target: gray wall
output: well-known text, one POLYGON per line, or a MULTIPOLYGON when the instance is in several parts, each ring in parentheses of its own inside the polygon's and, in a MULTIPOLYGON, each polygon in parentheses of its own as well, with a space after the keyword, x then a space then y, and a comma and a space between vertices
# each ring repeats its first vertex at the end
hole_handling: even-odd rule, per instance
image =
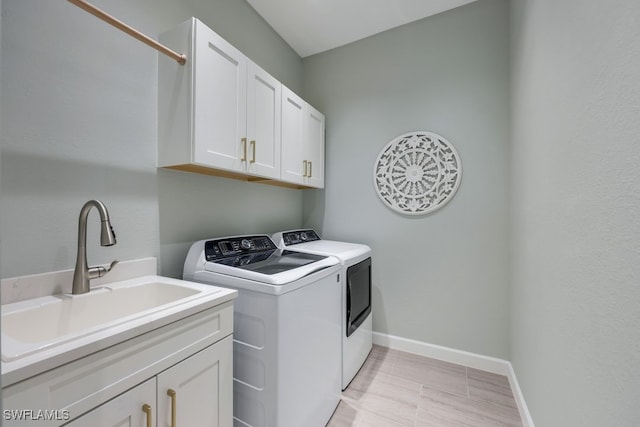
POLYGON ((374 251, 374 329, 379 332, 499 357, 508 356, 508 237, 507 171, 509 118, 508 3, 504 0, 482 0, 303 60, 304 96, 326 115, 326 191, 305 192, 303 223, 318 229, 327 238, 368 243, 374 251), (455 198, 439 211, 425 217, 408 217, 396 213, 380 203, 373 186, 373 165, 380 150, 394 137, 413 130, 425 130, 439 133, 453 143, 460 154, 463 166, 462 184, 455 198))
POLYGON ((595 1, 514 0, 512 14, 513 127, 511 164, 512 238, 511 355, 516 374, 537 426, 611 426, 632 427, 640 424, 640 216, 640 2, 627 0, 595 1))
MULTIPOLYGON (((98 247, 97 215, 92 213, 88 243, 89 259, 92 264, 118 259, 122 260, 159 255, 163 275, 179 276, 189 244, 196 239, 241 232, 269 232, 301 225, 302 195, 299 191, 156 169, 157 52, 65 1, 29 0, 3 0, 2 6, 0 131, 1 145, 1 275, 7 277, 71 268, 75 259, 78 213, 83 203, 90 198, 102 199, 109 208, 119 244, 110 248, 98 247), (271 200, 275 203, 265 212, 264 203, 271 200)), ((161 32, 193 16, 197 16, 286 85, 298 91, 302 88, 301 59, 245 2, 236 0, 196 1, 94 0, 94 4, 154 38, 161 32)))

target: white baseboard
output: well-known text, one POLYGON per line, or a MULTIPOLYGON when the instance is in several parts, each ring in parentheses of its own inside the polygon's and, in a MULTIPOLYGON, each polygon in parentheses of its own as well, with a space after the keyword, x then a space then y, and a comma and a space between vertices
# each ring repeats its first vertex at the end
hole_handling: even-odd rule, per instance
POLYGON ((525 401, 521 390, 511 363, 507 362, 509 365, 509 373, 507 376, 515 399, 517 404, 518 408, 524 427, 534 427, 534 423, 525 401))
POLYGON ((373 332, 373 343, 382 346, 419 355, 458 364, 465 366, 506 376, 509 381, 524 427, 535 427, 523 396, 512 366, 510 362, 506 360, 450 348, 377 332, 373 332))

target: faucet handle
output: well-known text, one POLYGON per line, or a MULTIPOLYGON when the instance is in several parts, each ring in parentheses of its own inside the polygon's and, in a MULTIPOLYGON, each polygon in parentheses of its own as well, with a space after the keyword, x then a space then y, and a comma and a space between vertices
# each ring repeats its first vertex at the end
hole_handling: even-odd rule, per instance
POLYGON ((118 260, 113 260, 109 266, 109 267, 100 266, 92 267, 88 268, 88 273, 89 279, 99 278, 104 276, 114 268, 119 262, 118 260))

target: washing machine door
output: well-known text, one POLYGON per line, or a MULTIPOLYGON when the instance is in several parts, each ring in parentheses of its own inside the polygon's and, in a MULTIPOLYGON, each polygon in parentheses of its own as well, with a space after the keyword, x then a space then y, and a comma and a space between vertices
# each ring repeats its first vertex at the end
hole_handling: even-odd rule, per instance
MULTIPOLYGON (((271 275, 290 271, 329 258, 325 256, 303 253, 286 250, 273 250, 264 253, 250 254, 227 258, 217 261, 220 264, 230 266, 244 270, 255 272, 261 274, 271 275)), ((319 264, 318 269, 323 268, 319 264)))
POLYGON ((339 261, 331 256, 305 253, 277 248, 273 242, 266 236, 242 236, 213 240, 205 243, 205 259, 204 270, 211 272, 270 284, 279 285, 292 282, 336 264, 339 261))

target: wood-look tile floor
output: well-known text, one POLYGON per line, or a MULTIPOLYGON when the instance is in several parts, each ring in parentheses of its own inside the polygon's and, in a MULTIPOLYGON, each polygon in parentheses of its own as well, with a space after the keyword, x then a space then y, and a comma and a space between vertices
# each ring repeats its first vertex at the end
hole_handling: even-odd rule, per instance
POLYGON ((500 375, 378 346, 374 346, 367 360, 352 382, 342 394, 342 400, 326 427, 398 427, 402 426, 419 427, 468 427, 523 426, 507 377, 500 375))

